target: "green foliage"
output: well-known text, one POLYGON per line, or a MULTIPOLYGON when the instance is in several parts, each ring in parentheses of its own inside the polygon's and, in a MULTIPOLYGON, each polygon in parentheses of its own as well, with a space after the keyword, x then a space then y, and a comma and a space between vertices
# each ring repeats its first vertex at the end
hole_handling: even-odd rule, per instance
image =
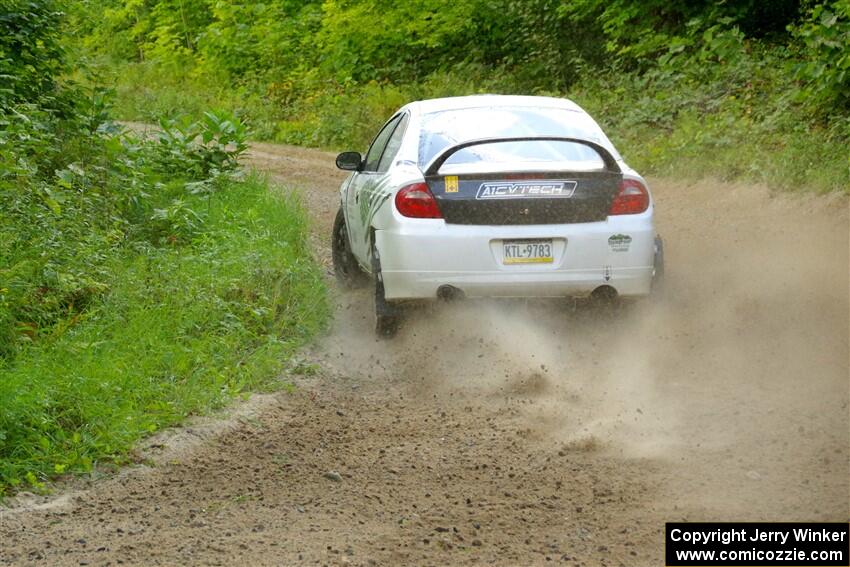
POLYGON ((72 24, 83 37, 83 45, 101 50, 115 57, 142 60, 147 57, 155 57, 164 62, 179 64, 190 59, 196 48, 198 37, 212 21, 210 14, 212 1, 206 0, 159 0, 152 2, 141 0, 130 0, 126 2, 111 0, 82 0, 71 3, 72 24))
MULTIPOLYGON (((23 351, 15 362, 0 371, 0 486, 34 486, 58 472, 85 472, 97 463, 122 461, 137 438, 182 420, 186 416, 220 406, 242 391, 275 387, 275 373, 289 354, 319 329, 327 316, 322 277, 307 251, 305 215, 296 202, 274 195, 262 179, 253 178, 224 186, 205 214, 204 230, 189 244, 156 246, 143 241, 127 243, 103 264, 111 288, 77 320, 64 323, 61 331, 23 351)), ((186 205, 202 211, 207 203, 187 197, 186 205)))
POLYGON ((443 66, 462 61, 466 58, 465 48, 471 45, 477 35, 476 17, 484 8, 484 3, 477 1, 457 2, 453 0, 413 0, 388 2, 381 0, 352 1, 346 0, 326 0, 323 5, 323 16, 321 29, 317 35, 320 53, 326 68, 339 80, 367 81, 375 78, 390 77, 408 80, 431 73, 443 66), (375 21, 376 13, 381 15, 379 26, 375 21))
POLYGON ((0 202, 5 221, 0 226, 0 450, 0 489, 25 483, 36 488, 56 471, 87 471, 97 460, 120 461, 138 436, 220 404, 242 390, 272 384, 274 371, 291 351, 320 329, 327 315, 322 277, 307 251, 305 215, 297 203, 272 194, 261 178, 242 179, 237 159, 245 149, 246 126, 231 116, 209 112, 198 122, 167 120, 155 137, 139 137, 104 123, 91 130, 84 107, 69 138, 60 137, 55 124, 32 108, 29 116, 11 112, 1 131, 0 202))
POLYGON ((156 163, 165 170, 185 172, 195 179, 210 181, 220 174, 234 171, 237 167, 239 156, 247 150, 247 130, 244 124, 237 119, 206 111, 201 122, 191 122, 184 116, 183 120, 164 118, 159 121, 160 130, 155 134, 158 141, 156 156, 156 163))
MULTIPOLYGON (((175 116, 163 120, 156 136, 138 136, 110 121, 109 92, 99 88, 82 90, 56 78, 64 66, 59 31, 63 19, 51 2, 0 3, 0 20, 9 24, 0 35, 2 70, 12 75, 0 97, 0 389, 0 496, 15 486, 41 490, 51 475, 89 470, 97 462, 122 462, 138 437, 222 403, 243 389, 273 386, 276 370, 296 347, 320 329, 327 314, 322 276, 307 251, 305 217, 297 202, 274 195, 262 179, 244 176, 238 165, 248 134, 244 121, 225 112, 205 112, 198 122, 175 116)), ((187 18, 184 25, 197 25, 197 19, 187 18)), ((185 26, 177 36, 187 38, 185 26)))
POLYGON ((698 43, 704 31, 711 29, 718 31, 738 29, 751 38, 762 38, 784 33, 787 25, 795 21, 799 14, 799 2, 795 0, 712 2, 698 2, 682 0, 612 0, 604 2, 597 0, 576 0, 558 6, 559 15, 588 26, 599 26, 608 52, 616 56, 617 62, 628 67, 648 68, 653 66, 653 57, 673 48, 698 43))
POLYGON ((809 99, 812 107, 822 110, 836 108, 850 111, 850 0, 837 0, 830 3, 816 5, 811 11, 807 20, 794 30, 796 35, 804 44, 804 59, 795 65, 796 78, 804 81, 802 96, 809 99))
POLYGON ((263 3, 241 2, 214 2, 211 7, 213 21, 198 38, 198 59, 204 74, 231 77, 251 77, 271 73, 276 76, 286 74, 289 70, 308 66, 313 36, 321 19, 321 1, 288 1, 263 3))
POLYGON ((61 15, 58 4, 53 0, 0 0, 0 66, 0 107, 25 101, 34 101, 48 94, 54 89, 56 76, 63 68, 63 48, 60 41, 60 30, 58 25, 61 15))
MULTIPOLYGON (((0 229, 0 289, 6 290, 3 296, 3 320, 13 321, 13 335, 0 342, 0 354, 9 357, 25 344, 54 333, 56 325, 85 311, 90 302, 108 290, 108 274, 103 267, 115 248, 137 237, 149 240, 186 238, 201 228, 200 215, 180 208, 187 195, 202 195, 220 183, 219 178, 235 170, 238 154, 245 150, 245 126, 209 112, 202 123, 188 125, 180 132, 175 126, 163 132, 157 141, 141 141, 128 134, 115 134, 116 128, 107 122, 92 128, 91 115, 98 116, 102 111, 81 106, 78 120, 54 124, 49 116, 31 108, 27 116, 18 108, 8 114, 0 134, 0 146, 8 149, 0 154, 0 207, 6 214, 0 229)), ((94 95, 95 107, 103 101, 94 95)))

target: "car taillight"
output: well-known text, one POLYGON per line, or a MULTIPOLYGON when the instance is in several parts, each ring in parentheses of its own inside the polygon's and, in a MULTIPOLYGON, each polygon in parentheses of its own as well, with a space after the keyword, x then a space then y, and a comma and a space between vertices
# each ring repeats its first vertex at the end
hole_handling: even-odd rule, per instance
POLYGON ((621 182, 619 191, 612 203, 610 208, 609 215, 639 214, 647 210, 650 201, 648 191, 639 181, 631 179, 625 179, 621 182))
POLYGON ((399 190, 395 197, 395 204, 400 214, 407 217, 416 218, 443 218, 437 202, 426 183, 415 183, 404 187, 399 190))

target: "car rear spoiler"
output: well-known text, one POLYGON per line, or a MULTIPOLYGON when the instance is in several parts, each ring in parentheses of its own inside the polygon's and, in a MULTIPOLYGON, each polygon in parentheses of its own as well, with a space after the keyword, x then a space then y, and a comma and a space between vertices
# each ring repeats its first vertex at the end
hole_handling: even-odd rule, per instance
POLYGON ((509 142, 541 141, 569 142, 583 145, 591 148, 602 158, 606 171, 613 173, 622 173, 617 161, 608 150, 598 143, 588 140, 578 138, 551 136, 531 136, 527 137, 511 137, 485 138, 467 141, 448 147, 435 156, 424 170, 425 178, 435 176, 444 163, 453 155, 459 151, 472 146, 509 142))

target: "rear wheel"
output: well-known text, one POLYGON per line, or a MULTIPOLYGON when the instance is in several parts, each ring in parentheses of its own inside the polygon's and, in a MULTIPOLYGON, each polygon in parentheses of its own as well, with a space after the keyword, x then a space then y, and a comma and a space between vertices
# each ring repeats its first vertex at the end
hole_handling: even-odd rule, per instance
POLYGON ((346 223, 343 210, 340 208, 335 218, 332 235, 332 258, 335 276, 340 285, 345 288, 350 289, 363 286, 368 280, 358 263, 351 250, 346 223))
POLYGON ((375 330, 377 338, 386 339, 393 338, 397 333, 399 329, 401 321, 401 311, 399 307, 386 300, 384 285, 381 272, 380 263, 380 259, 376 248, 373 245, 372 252, 372 262, 375 286, 375 311, 376 319, 375 330))

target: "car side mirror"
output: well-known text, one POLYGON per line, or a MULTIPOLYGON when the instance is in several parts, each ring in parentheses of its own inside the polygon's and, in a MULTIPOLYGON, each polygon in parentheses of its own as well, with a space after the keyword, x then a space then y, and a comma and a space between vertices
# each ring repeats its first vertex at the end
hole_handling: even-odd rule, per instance
POLYGON ((353 171, 359 171, 362 166, 362 157, 359 152, 351 151, 347 151, 339 154, 336 158, 336 167, 342 170, 353 171))

